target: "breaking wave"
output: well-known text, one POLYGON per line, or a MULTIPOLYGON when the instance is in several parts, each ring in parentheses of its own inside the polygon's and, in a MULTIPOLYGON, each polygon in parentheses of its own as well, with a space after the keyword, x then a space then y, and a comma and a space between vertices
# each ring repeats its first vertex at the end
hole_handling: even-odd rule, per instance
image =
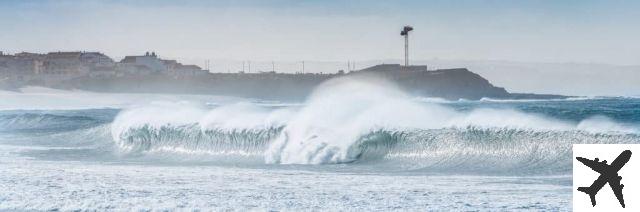
POLYGON ((130 129, 118 135, 117 141, 117 145, 123 150, 131 152, 172 152, 194 154, 223 155, 262 156, 265 148, 273 138, 279 134, 281 128, 261 129, 245 129, 231 130, 213 129, 203 130, 196 124, 191 125, 177 126, 175 127, 165 126, 157 128, 146 126, 138 128, 130 129))
POLYGON ((492 129, 470 127, 466 128, 457 128, 433 130, 418 130, 410 132, 381 132, 365 136, 350 149, 355 160, 360 163, 379 163, 388 164, 402 170, 426 170, 440 173, 444 172, 495 173, 502 172, 547 174, 570 171, 572 162, 572 144, 577 143, 640 143, 640 136, 631 134, 595 134, 582 131, 539 131, 519 129, 494 128, 492 129))
POLYGON ((389 169, 406 170, 425 170, 441 172, 451 171, 456 172, 534 172, 539 174, 569 171, 571 166, 571 144, 582 143, 640 143, 640 134, 620 134, 592 133, 578 130, 572 131, 539 130, 504 128, 484 128, 476 127, 433 129, 394 130, 382 129, 364 132, 343 148, 323 143, 314 146, 309 146, 296 154, 278 158, 282 161, 275 161, 272 154, 294 154, 289 151, 271 152, 278 139, 290 139, 289 137, 281 138, 285 127, 276 127, 268 129, 222 130, 202 130, 198 125, 153 128, 148 126, 129 130, 120 134, 118 146, 122 149, 130 152, 167 153, 231 157, 243 157, 256 163, 311 164, 346 163, 385 166, 389 169))
POLYGON ((121 112, 111 125, 111 134, 119 150, 126 153, 168 153, 184 155, 209 155, 231 157, 251 158, 253 162, 273 164, 355 164, 383 166, 387 169, 465 172, 554 173, 571 170, 571 145, 578 143, 640 143, 640 135, 637 127, 616 122, 602 116, 593 117, 577 122, 566 121, 505 109, 478 109, 467 112, 460 112, 442 105, 417 102, 389 84, 377 80, 357 81, 343 79, 330 81, 322 85, 303 105, 295 107, 266 107, 253 104, 234 104, 210 108, 184 103, 156 104, 128 109, 121 112))

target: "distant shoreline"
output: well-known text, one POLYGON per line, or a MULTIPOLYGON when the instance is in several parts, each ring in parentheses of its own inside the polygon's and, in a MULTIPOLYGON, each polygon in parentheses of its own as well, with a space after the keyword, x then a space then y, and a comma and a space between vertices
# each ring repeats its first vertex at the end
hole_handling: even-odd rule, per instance
POLYGON ((374 77, 385 79, 395 84, 408 93, 415 96, 440 98, 454 101, 459 99, 480 100, 484 98, 499 99, 564 99, 572 96, 520 93, 509 93, 503 88, 493 86, 487 80, 476 74, 465 69, 452 69, 429 71, 414 71, 398 70, 376 71, 375 65, 372 70, 366 70, 342 74, 298 74, 266 73, 246 74, 213 73, 198 77, 182 78, 178 79, 159 75, 118 77, 112 78, 74 78, 52 86, 46 86, 34 84, 28 86, 39 86, 67 90, 81 90, 108 93, 132 93, 175 94, 212 95, 232 96, 270 100, 299 101, 303 100, 320 84, 328 80, 341 77, 363 78, 374 77))
POLYGON ((547 94, 509 93, 506 89, 492 85, 487 79, 464 68, 429 70, 426 65, 404 66, 397 64, 383 64, 346 72, 340 70, 336 73, 279 73, 274 71, 255 73, 212 73, 195 65, 186 65, 174 60, 161 59, 153 52, 138 56, 127 56, 118 62, 99 52, 52 52, 44 54, 22 52, 12 55, 0 54, 0 88, 11 89, 27 86, 38 86, 71 90, 76 89, 101 92, 122 93, 162 93, 223 95, 273 100, 303 100, 319 85, 328 80, 341 77, 347 77, 364 79, 373 77, 383 79, 396 85, 401 89, 414 96, 435 97, 451 100, 463 99, 476 100, 484 98, 507 99, 542 99, 565 98, 569 96, 547 94))

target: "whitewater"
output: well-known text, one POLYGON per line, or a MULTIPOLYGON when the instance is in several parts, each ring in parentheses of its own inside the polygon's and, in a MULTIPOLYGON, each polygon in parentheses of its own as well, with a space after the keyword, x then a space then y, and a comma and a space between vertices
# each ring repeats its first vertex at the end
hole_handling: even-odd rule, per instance
POLYGON ((415 97, 384 81, 373 79, 364 80, 338 79, 323 84, 304 102, 278 102, 221 96, 152 94, 110 94, 25 87, 21 92, 0 91, 0 210, 195 210, 199 209, 240 210, 488 210, 571 210, 571 184, 572 144, 591 143, 640 143, 640 99, 628 97, 606 97, 509 101, 488 99, 451 101, 433 98, 415 97))

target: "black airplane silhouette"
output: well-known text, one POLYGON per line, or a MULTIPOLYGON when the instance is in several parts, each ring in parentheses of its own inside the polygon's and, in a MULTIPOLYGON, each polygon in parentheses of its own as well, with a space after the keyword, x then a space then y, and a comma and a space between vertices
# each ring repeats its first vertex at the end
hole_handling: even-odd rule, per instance
POLYGON ((622 192, 624 185, 620 183, 622 177, 618 175, 618 171, 628 162, 631 156, 632 152, 629 150, 624 150, 609 166, 605 160, 599 163, 599 159, 591 160, 584 158, 580 157, 576 157, 576 159, 593 170, 601 174, 593 183, 590 187, 579 187, 577 190, 585 193, 589 195, 591 200, 592 206, 596 206, 595 196, 606 183, 610 183, 609 184, 622 207, 625 208, 625 205, 622 192))

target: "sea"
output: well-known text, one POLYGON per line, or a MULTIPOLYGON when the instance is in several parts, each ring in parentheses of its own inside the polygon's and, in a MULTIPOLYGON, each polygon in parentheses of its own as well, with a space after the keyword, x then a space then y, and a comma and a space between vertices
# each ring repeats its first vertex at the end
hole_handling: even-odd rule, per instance
POLYGON ((546 100, 504 100, 490 99, 453 101, 435 98, 416 97, 391 85, 367 82, 338 80, 321 86, 304 101, 290 102, 223 96, 156 94, 99 93, 30 87, 17 91, 0 91, 0 210, 92 210, 105 211, 154 210, 323 211, 512 211, 517 210, 572 211, 572 144, 595 143, 640 143, 640 97, 575 97, 546 100))

